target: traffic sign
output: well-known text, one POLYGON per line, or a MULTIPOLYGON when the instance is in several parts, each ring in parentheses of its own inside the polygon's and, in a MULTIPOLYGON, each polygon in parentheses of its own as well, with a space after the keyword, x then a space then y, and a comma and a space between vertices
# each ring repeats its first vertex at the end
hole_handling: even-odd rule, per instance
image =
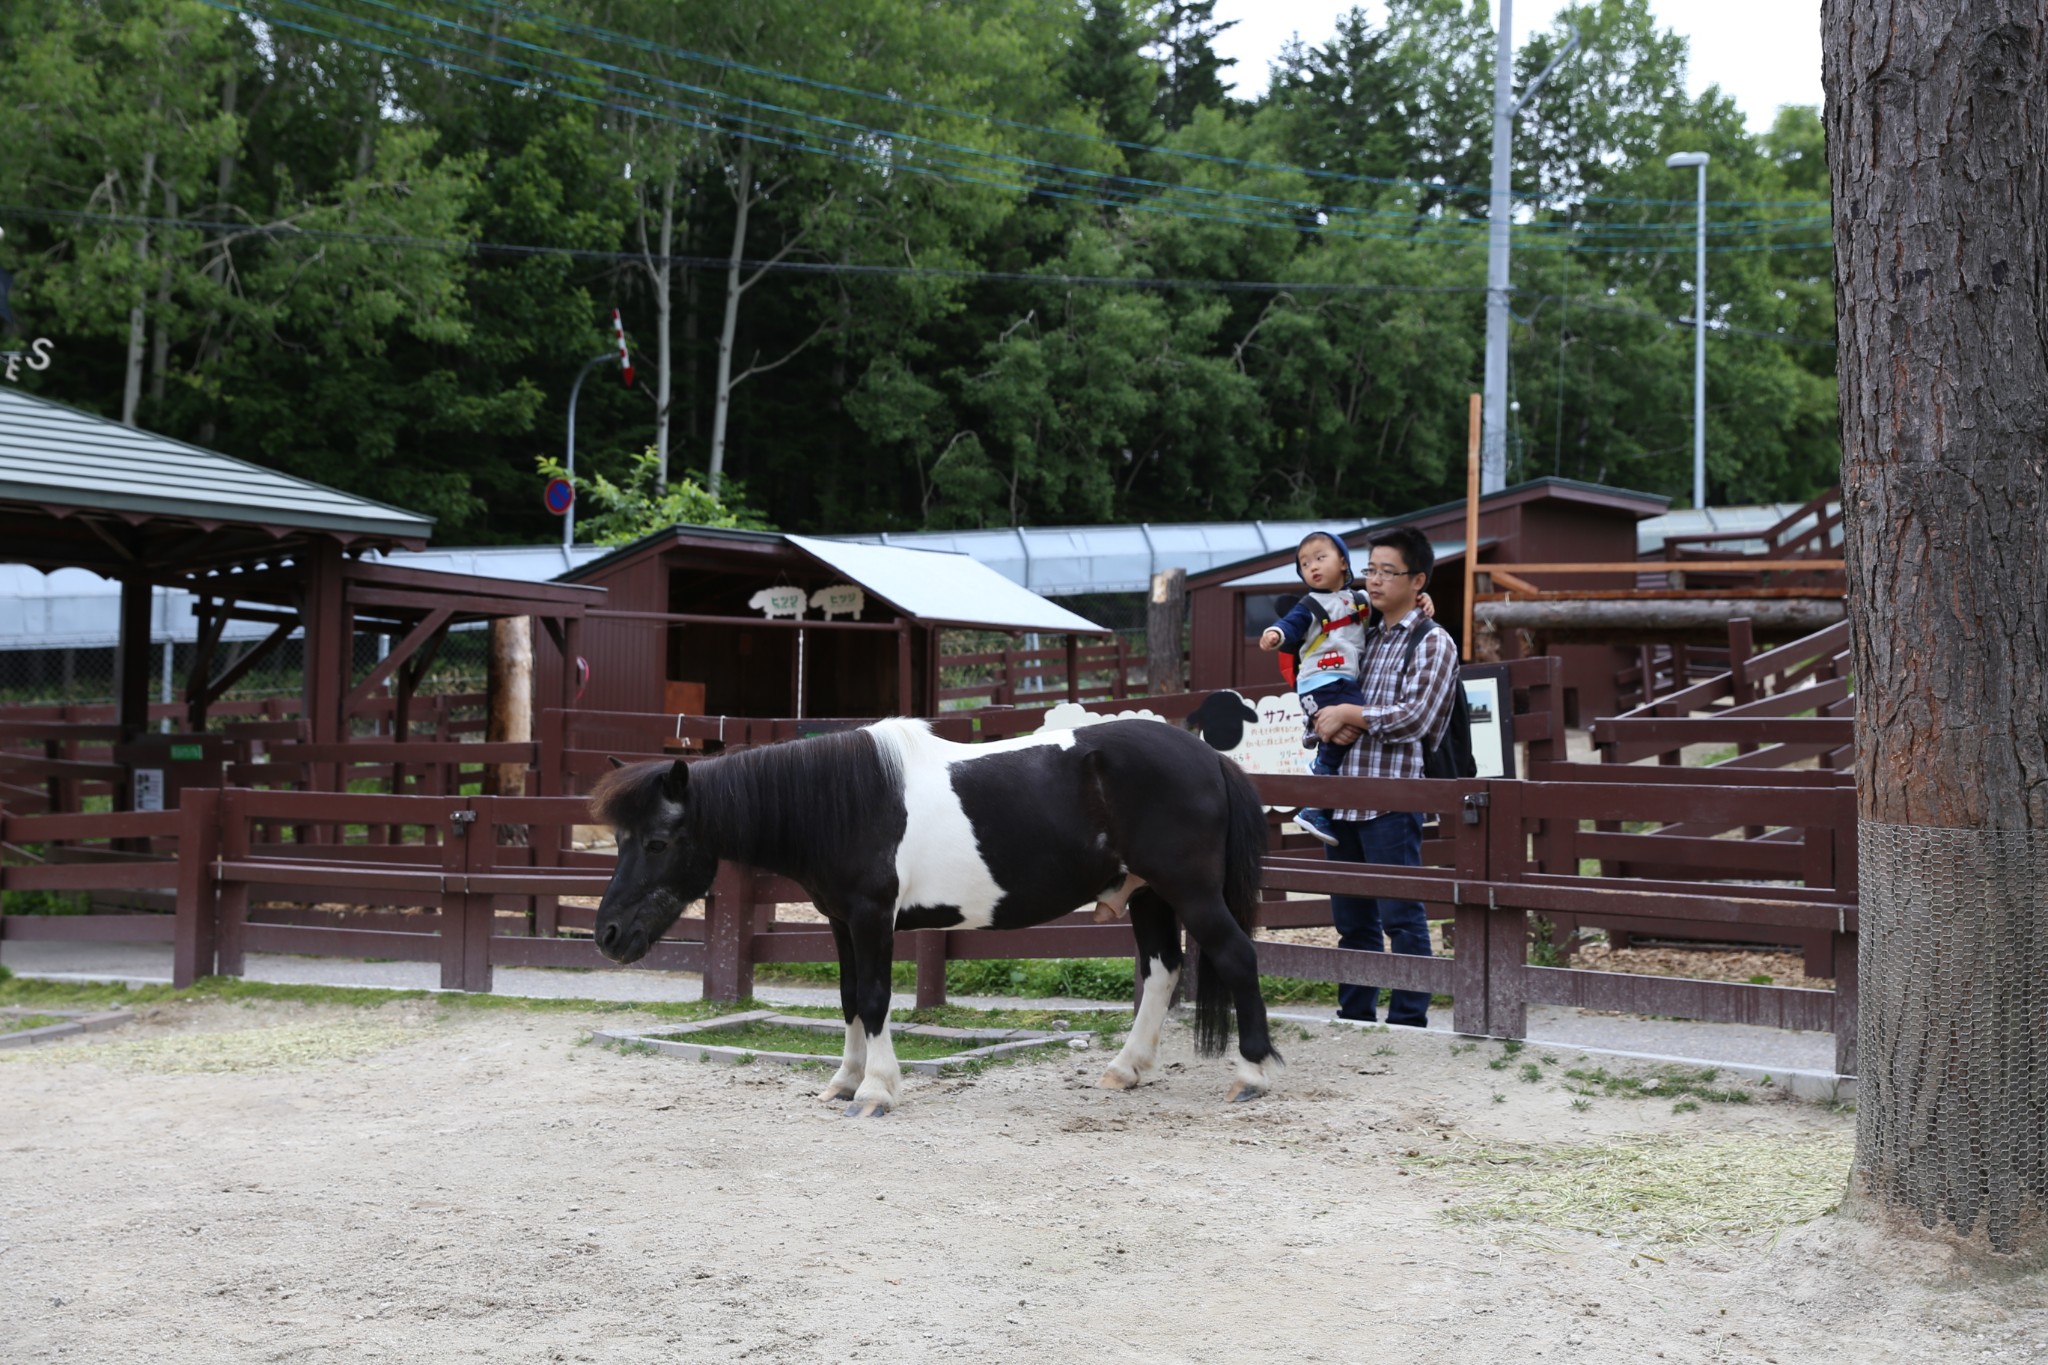
POLYGON ((550 512, 558 516, 566 514, 574 503, 574 492, 572 484, 564 478, 554 478, 547 483, 544 495, 545 504, 550 512))

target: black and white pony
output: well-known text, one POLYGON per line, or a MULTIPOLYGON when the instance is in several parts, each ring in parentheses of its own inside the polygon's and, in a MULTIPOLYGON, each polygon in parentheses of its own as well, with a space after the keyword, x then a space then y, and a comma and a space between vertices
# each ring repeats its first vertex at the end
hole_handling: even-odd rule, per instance
POLYGON ((593 816, 616 831, 619 860, 596 917, 596 946, 615 962, 634 962, 711 886, 722 858, 787 877, 805 888, 830 923, 838 951, 846 1033, 842 1064, 819 1098, 850 1103, 848 1116, 884 1114, 898 1102, 900 1074, 887 1026, 894 932, 911 928, 1024 928, 1097 903, 1113 912, 1127 906, 1145 976, 1136 1022, 1099 1083, 1118 1090, 1143 1083, 1156 1064, 1160 1031, 1183 962, 1178 929, 1184 924, 1203 955, 1197 983, 1197 1043, 1206 1055, 1224 1050, 1234 1003, 1240 1044, 1229 1099, 1247 1099, 1267 1091, 1281 1059, 1271 1046, 1250 936, 1267 827, 1256 792, 1238 768, 1183 729, 1146 719, 1117 721, 968 746, 937 739, 923 721, 890 718, 860 729, 703 760, 626 766, 604 776, 592 794, 593 816))

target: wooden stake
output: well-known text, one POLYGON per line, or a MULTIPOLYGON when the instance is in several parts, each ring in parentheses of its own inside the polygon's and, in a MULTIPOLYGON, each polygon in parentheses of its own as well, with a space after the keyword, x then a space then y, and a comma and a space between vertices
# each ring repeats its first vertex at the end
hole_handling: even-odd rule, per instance
POLYGON ((1470 395, 1468 445, 1468 478, 1463 576, 1463 629, 1460 639, 1463 659, 1469 663, 1473 657, 1474 597, 1478 546, 1482 397, 1477 393, 1470 395))

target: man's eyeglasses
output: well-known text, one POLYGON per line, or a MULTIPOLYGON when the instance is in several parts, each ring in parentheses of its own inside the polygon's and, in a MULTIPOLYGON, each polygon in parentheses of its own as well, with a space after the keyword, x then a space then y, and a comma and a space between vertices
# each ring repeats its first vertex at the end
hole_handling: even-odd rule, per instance
POLYGON ((1376 566, 1368 566, 1360 576, 1369 580, 1382 580, 1402 577, 1413 576, 1410 571, 1376 566))

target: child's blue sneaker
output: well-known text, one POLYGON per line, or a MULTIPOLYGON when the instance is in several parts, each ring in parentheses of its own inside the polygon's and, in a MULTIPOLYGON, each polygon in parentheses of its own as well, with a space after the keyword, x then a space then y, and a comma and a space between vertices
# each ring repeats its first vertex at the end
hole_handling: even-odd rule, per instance
POLYGON ((1294 817, 1295 823, 1324 844, 1333 846, 1338 843, 1338 837, 1332 823, 1330 811, 1318 808, 1303 808, 1297 810, 1294 817))

